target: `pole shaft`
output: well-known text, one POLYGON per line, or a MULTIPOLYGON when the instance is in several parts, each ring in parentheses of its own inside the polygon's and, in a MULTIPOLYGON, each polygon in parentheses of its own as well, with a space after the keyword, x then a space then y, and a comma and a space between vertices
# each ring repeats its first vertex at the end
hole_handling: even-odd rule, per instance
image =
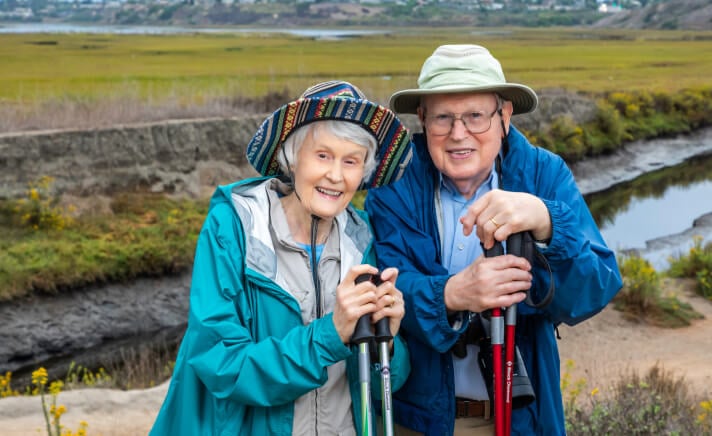
POLYGON ((370 387, 370 358, 368 342, 361 342, 359 345, 359 376, 361 400, 361 410, 362 436, 372 436, 373 430, 371 420, 372 415, 371 410, 372 409, 370 387))
POLYGON ((388 341, 379 342, 379 352, 381 367, 382 395, 382 407, 383 429, 383 436, 393 436, 394 432, 393 425, 392 398, 390 369, 389 352, 388 341))

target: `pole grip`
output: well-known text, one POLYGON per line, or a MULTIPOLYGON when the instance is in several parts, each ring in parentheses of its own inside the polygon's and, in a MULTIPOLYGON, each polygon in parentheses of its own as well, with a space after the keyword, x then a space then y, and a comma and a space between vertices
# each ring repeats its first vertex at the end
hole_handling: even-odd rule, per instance
POLYGON ((492 248, 488 249, 483 248, 484 254, 486 258, 493 257, 503 255, 504 255, 504 248, 502 243, 496 240, 492 248))
MULTIPOLYGON (((351 344, 360 344, 368 341, 374 337, 370 327, 371 322, 370 321, 371 313, 361 316, 358 320, 353 334, 351 338, 351 344)), ((355 282, 357 284, 367 281, 374 281, 372 274, 362 274, 356 277, 355 282)), ((381 276, 376 276, 379 281, 381 276)))

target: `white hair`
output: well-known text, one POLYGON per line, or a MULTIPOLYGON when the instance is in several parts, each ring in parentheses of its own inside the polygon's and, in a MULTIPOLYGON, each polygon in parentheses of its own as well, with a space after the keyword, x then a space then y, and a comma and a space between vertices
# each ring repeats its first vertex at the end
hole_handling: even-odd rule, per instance
POLYGON ((363 127, 358 124, 346 121, 336 120, 320 120, 296 128, 287 138, 282 145, 283 149, 278 156, 278 162, 283 173, 289 174, 289 164, 293 165, 296 161, 299 150, 309 134, 313 134, 313 138, 317 138, 320 131, 325 131, 332 134, 340 139, 355 143, 366 148, 367 152, 364 164, 364 171, 363 180, 368 179, 376 167, 376 162, 375 157, 378 144, 375 137, 363 127))

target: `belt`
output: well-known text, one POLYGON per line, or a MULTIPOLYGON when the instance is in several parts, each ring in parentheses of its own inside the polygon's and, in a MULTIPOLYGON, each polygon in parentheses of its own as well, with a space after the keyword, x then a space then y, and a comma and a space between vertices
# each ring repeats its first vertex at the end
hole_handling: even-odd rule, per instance
POLYGON ((456 418, 480 418, 489 419, 491 416, 490 402, 487 400, 472 400, 460 398, 456 398, 456 418))

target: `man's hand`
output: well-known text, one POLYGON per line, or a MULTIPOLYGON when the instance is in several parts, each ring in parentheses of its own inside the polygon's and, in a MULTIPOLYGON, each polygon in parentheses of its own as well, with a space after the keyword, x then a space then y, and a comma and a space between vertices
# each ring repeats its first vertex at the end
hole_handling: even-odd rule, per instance
POLYGON ((444 291, 444 299, 447 310, 452 311, 462 311, 481 312, 488 309, 499 307, 507 307, 520 302, 526 298, 526 291, 531 288, 532 284, 531 266, 525 258, 512 255, 505 255, 488 258, 481 256, 460 272, 449 279, 446 284, 444 291))
POLYGON ((552 237, 552 222, 547 208, 542 200, 535 196, 527 193, 504 191, 497 189, 489 192, 474 202, 460 220, 465 236, 470 234, 476 225, 476 234, 486 249, 490 249, 496 241, 505 241, 509 235, 530 230, 535 240, 546 240, 552 237))

